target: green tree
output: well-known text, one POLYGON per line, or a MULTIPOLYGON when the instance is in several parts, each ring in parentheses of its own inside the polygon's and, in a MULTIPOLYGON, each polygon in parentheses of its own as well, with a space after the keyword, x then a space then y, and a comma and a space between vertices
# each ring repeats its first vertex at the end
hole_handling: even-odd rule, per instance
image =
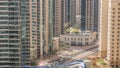
POLYGON ((61 50, 65 50, 71 46, 67 44, 62 41, 60 43, 60 48, 61 50))

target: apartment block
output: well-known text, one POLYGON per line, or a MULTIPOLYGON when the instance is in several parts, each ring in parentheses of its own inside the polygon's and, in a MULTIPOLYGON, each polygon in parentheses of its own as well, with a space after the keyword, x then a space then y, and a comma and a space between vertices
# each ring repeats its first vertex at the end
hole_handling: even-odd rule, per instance
POLYGON ((26 26, 27 22, 26 17, 27 19, 27 12, 26 14, 27 9, 25 8, 29 7, 25 5, 29 3, 25 0, 0 0, 0 68, 20 68, 25 65, 25 66, 28 65, 29 67, 30 63, 30 54, 29 45, 28 41, 29 42, 26 37, 27 36, 26 31, 26 26))
POLYGON ((95 31, 97 32, 98 30, 98 12, 99 4, 99 0, 81 0, 81 10, 80 8, 81 12, 81 28, 84 32, 84 30, 95 31))
POLYGON ((30 24, 29 22, 30 31, 29 29, 30 35, 30 40, 31 58, 32 60, 32 57, 36 58, 40 58, 50 53, 47 52, 50 52, 49 49, 52 48, 52 44, 53 30, 53 0, 30 0, 29 3, 30 9, 29 7, 30 11, 29 13, 30 17, 30 24))
POLYGON ((54 18, 53 22, 54 20, 53 27, 54 27, 53 31, 54 37, 59 37, 63 32, 63 28, 64 28, 62 20, 62 0, 53 0, 53 12, 54 18))
POLYGON ((112 68, 120 68, 120 46, 119 48, 120 44, 120 37, 119 39, 120 31, 120 21, 119 17, 120 9, 120 1, 118 0, 102 0, 101 3, 101 7, 100 12, 101 10, 100 15, 100 54, 101 58, 103 58, 107 61, 108 65, 112 68))

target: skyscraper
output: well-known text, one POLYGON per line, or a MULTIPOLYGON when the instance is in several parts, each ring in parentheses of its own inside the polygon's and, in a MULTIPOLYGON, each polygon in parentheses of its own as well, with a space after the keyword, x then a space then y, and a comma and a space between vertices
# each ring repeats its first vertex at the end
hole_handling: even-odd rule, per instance
POLYGON ((29 29, 30 34, 30 38, 31 54, 31 59, 32 57, 35 58, 40 58, 47 55, 48 54, 52 51, 52 45, 53 29, 53 0, 30 0, 29 3, 30 9, 29 7, 30 11, 29 13, 30 17, 30 24, 29 22, 30 31, 29 29))
POLYGON ((39 38, 41 39, 39 41, 40 45, 38 45, 39 50, 38 48, 38 51, 40 51, 40 56, 45 56, 51 53, 52 52, 53 44, 52 42, 53 38, 53 0, 41 0, 39 1, 40 3, 40 9, 38 9, 40 12, 40 21, 37 23, 40 23, 39 27, 40 31, 39 29, 40 34, 39 38))
POLYGON ((98 10, 99 6, 98 8, 99 2, 99 0, 81 0, 81 29, 84 30, 94 31, 98 31, 98 10))
POLYGON ((108 16, 107 18, 108 14, 108 0, 101 0, 100 3, 100 12, 99 13, 100 17, 99 15, 100 27, 100 31, 99 29, 100 33, 99 32, 100 45, 99 49, 100 51, 100 56, 103 58, 105 58, 107 54, 107 34, 108 28, 107 30, 108 26, 108 16), (104 7, 104 5, 105 5, 105 6, 104 7))
POLYGON ((118 0, 102 0, 101 3, 100 23, 100 29, 101 27, 100 34, 100 46, 101 58, 107 59, 106 60, 108 63, 110 67, 115 68, 120 68, 120 60, 119 62, 120 56, 120 21, 119 17, 120 19, 119 13, 120 15, 120 1, 118 0))
POLYGON ((63 11, 62 9, 62 15, 63 19, 62 20, 64 24, 67 23, 71 22, 70 21, 70 0, 63 0, 62 3, 62 7, 63 11))
POLYGON ((30 52, 29 47, 29 43, 27 46, 27 41, 25 35, 26 37, 26 33, 23 32, 26 32, 26 27, 23 27, 26 25, 26 19, 25 17, 27 16, 23 16, 21 15, 26 15, 26 11, 25 13, 26 8, 25 6, 27 2, 24 0, 0 0, 0 68, 20 68, 24 65, 29 65, 30 63, 30 58, 29 56, 30 52), (23 25, 24 25, 24 26, 20 26, 23 25))
POLYGON ((63 19, 62 19, 64 24, 67 23, 71 24, 69 25, 74 25, 76 21, 76 0, 63 0, 62 3, 63 12, 62 13, 63 19))
POLYGON ((86 21, 85 23, 86 17, 86 0, 81 0, 81 30, 84 31, 85 29, 85 25, 86 21))
POLYGON ((71 27, 73 25, 75 25, 76 21, 76 0, 70 0, 70 23, 71 27))
POLYGON ((29 24, 28 28, 29 26, 30 40, 30 45, 31 49, 30 47, 31 55, 31 59, 39 58, 37 57, 40 56, 40 27, 41 29, 40 24, 40 1, 34 0, 30 0, 29 3, 29 7, 30 5, 29 10, 29 15, 30 18, 29 21, 30 19, 29 24), (39 50, 38 51, 38 49, 39 49, 39 50))
POLYGON ((81 23, 81 0, 76 0, 76 23, 79 23, 80 26, 81 23))
POLYGON ((98 3, 99 5, 98 0, 86 0, 86 20, 85 29, 87 30, 94 31, 98 31, 98 3))
POLYGON ((55 37, 61 36, 59 35, 62 34, 63 30, 61 29, 65 27, 61 24, 63 24, 62 19, 62 0, 54 0, 53 2, 54 6, 53 7, 54 21, 53 28, 54 26, 53 33, 55 37))
POLYGON ((30 32, 29 34, 30 29, 29 24, 30 26, 30 20, 29 11, 30 13, 29 6, 29 1, 27 0, 21 0, 20 5, 22 6, 18 9, 21 10, 20 14, 21 12, 20 16, 22 17, 20 17, 21 21, 21 25, 20 26, 21 30, 20 35, 21 33, 21 39, 20 37, 21 41, 20 44, 21 42, 21 59, 22 63, 21 61, 22 65, 21 63, 22 67, 25 66, 31 66, 31 61, 30 56, 31 58, 30 53, 31 55, 30 48, 30 32))

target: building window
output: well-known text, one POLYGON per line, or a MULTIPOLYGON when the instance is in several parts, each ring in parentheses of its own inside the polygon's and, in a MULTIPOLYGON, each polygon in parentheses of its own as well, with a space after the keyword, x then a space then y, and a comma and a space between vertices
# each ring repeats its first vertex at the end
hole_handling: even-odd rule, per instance
POLYGON ((76 40, 76 38, 73 39, 76 40))
POLYGON ((114 37, 114 35, 111 36, 114 37))
POLYGON ((120 16, 117 17, 120 18, 120 16))
POLYGON ((119 37, 119 35, 116 36, 119 37))
POLYGON ((111 65, 112 64, 115 62, 111 61, 111 65))
POLYGON ((117 21, 120 22, 120 20, 117 21))
POLYGON ((81 40, 82 42, 82 39, 81 40))
POLYGON ((114 41, 114 39, 111 40, 114 41))
POLYGON ((119 41, 119 39, 116 40, 119 41))
POLYGON ((118 6, 120 6, 120 3, 118 3, 118 6))
POLYGON ((66 38, 65 39, 66 41, 66 38))
POLYGON ((116 24, 113 23, 112 25, 114 26, 116 24))
POLYGON ((115 8, 112 9, 115 10, 115 8))
POLYGON ((119 52, 119 50, 116 51, 119 52))
POLYGON ((117 13, 120 14, 120 12, 117 13))
POLYGON ((120 23, 118 23, 118 27, 120 24, 120 23))
POLYGON ((114 43, 111 44, 114 45, 114 43))
POLYGON ((120 27, 117 28, 120 29, 120 27))
POLYGON ((111 28, 114 30, 114 27, 111 28))
POLYGON ((112 17, 115 18, 115 16, 112 17))
POLYGON ((112 13, 115 14, 115 12, 112 13))
POLYGON ((69 41, 69 38, 68 39, 69 41))
POLYGON ((111 20, 114 22, 115 22, 115 20, 111 20))

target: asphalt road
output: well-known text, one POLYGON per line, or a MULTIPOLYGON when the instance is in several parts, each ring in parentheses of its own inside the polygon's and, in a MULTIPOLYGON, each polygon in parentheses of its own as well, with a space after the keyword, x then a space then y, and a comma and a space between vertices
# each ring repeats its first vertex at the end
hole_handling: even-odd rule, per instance
POLYGON ((87 59, 87 56, 93 55, 98 53, 98 46, 96 46, 85 50, 81 52, 81 51, 69 57, 62 58, 51 63, 51 65, 58 65, 67 63, 77 60, 83 60, 87 59))

